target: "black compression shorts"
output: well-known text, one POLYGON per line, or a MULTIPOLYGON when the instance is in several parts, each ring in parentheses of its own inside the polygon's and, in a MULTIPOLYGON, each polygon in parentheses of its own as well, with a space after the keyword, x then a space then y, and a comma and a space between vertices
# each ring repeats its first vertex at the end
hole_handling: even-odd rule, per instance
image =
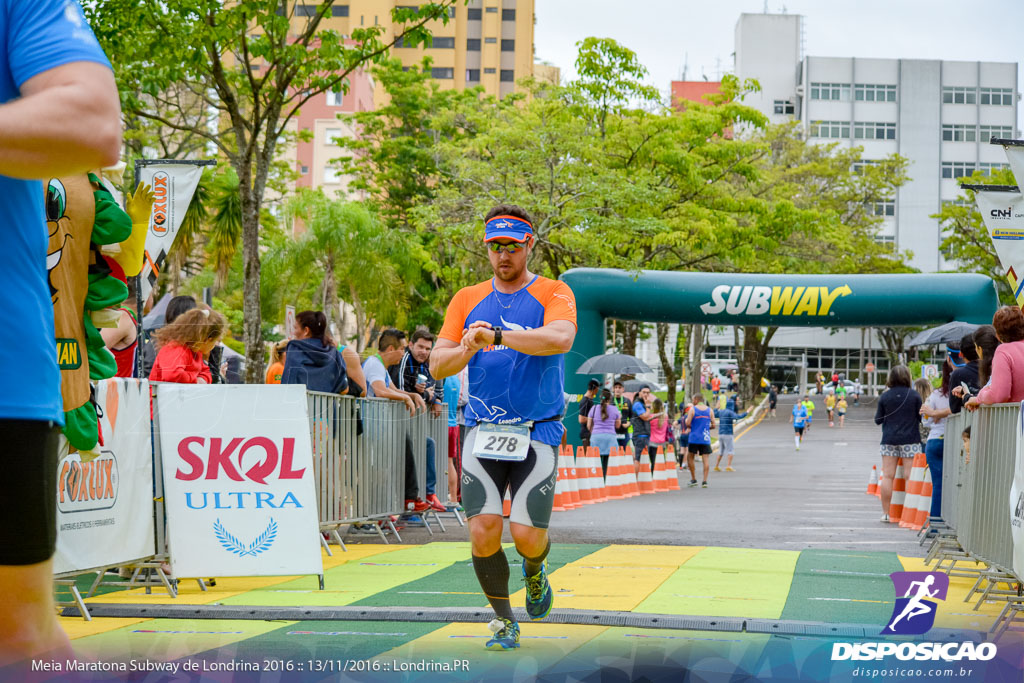
POLYGON ((56 482, 59 429, 50 422, 23 420, 0 420, 0 439, 8 453, 5 464, 4 484, 0 492, 0 565, 29 565, 45 561, 53 555, 56 542, 56 482))

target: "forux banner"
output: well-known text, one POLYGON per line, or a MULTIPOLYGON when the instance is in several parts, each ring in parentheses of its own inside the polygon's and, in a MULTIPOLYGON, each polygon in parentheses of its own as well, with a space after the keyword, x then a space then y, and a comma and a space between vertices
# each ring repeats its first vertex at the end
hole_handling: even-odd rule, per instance
POLYGON ((114 565, 155 555, 154 518, 152 487, 153 478, 149 386, 147 380, 109 379, 96 384, 96 400, 102 416, 100 425, 103 442, 96 448, 101 454, 95 458, 84 458, 62 437, 57 468, 57 515, 58 535, 54 566, 55 573, 114 565))
POLYGON ((186 385, 156 384, 156 417, 161 453, 169 551, 174 575, 182 577, 322 574, 315 486, 305 388, 300 385, 186 385))

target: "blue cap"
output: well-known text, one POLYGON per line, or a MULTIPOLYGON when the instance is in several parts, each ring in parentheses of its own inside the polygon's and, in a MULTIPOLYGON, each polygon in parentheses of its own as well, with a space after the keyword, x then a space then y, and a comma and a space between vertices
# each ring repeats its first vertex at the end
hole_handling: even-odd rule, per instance
POLYGON ((533 236, 533 227, 529 222, 513 216, 502 215, 494 217, 486 222, 485 237, 485 242, 503 238, 521 242, 533 236))

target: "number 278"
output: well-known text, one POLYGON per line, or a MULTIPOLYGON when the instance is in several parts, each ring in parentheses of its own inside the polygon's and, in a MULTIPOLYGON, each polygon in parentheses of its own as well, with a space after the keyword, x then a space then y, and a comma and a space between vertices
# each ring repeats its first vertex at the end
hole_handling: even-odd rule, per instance
POLYGON ((484 448, 490 451, 499 451, 504 450, 511 453, 516 450, 518 443, 518 439, 513 436, 490 436, 484 448))

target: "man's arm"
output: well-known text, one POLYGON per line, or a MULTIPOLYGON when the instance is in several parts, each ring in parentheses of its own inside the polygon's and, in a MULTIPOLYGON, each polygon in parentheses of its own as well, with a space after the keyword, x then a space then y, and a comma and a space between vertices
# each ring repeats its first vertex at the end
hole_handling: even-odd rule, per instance
POLYGON ((379 398, 382 398, 404 402, 407 410, 413 415, 416 411, 416 407, 412 399, 407 392, 399 391, 385 385, 384 380, 374 380, 372 384, 375 396, 379 398))
POLYGON ((22 97, 0 106, 0 174, 15 178, 38 179, 78 173, 115 164, 119 160, 121 151, 121 123, 119 98, 113 74, 105 65, 89 62, 72 62, 43 72, 25 81, 20 89, 22 97))
MULTIPOLYGON (((530 355, 545 356, 567 353, 572 347, 576 333, 576 325, 568 320, 555 320, 539 328, 532 330, 502 330, 502 344, 517 351, 530 355)), ((495 334, 490 323, 478 320, 470 325, 463 337, 461 346, 474 351, 494 343, 495 334)))
POLYGON ((439 338, 432 349, 429 359, 429 367, 432 376, 439 379, 458 374, 468 363, 475 351, 468 351, 459 344, 448 339, 439 338))
POLYGON ((116 328, 104 328, 100 329, 100 333, 106 347, 110 349, 123 345, 126 341, 136 333, 136 330, 134 322, 129 314, 122 312, 116 328))

